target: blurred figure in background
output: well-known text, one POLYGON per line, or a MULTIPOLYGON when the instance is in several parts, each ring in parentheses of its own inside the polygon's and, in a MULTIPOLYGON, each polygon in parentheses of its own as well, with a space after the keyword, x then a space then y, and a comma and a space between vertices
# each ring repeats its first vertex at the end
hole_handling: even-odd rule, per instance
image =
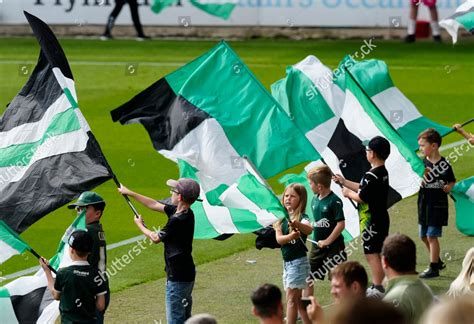
POLYGON ((462 264, 462 268, 458 276, 451 284, 449 289, 447 293, 448 296, 452 297, 469 296, 474 297, 474 247, 470 248, 466 254, 462 264))
POLYGON ((410 14, 408 22, 407 35, 404 42, 411 43, 415 42, 416 38, 415 34, 416 32, 416 22, 418 13, 418 9, 421 3, 422 3, 429 8, 431 20, 430 25, 434 42, 441 43, 440 28, 438 21, 438 14, 436 4, 436 0, 411 0, 410 14))
POLYGON ((137 33, 137 40, 140 41, 146 40, 151 38, 144 34, 142 26, 140 20, 138 10, 138 5, 137 0, 115 0, 115 6, 108 18, 106 25, 106 28, 103 35, 101 36, 101 40, 109 40, 113 38, 111 33, 116 19, 121 11, 123 6, 127 3, 129 4, 132 20, 137 33))
POLYGON ((470 324, 474 323, 474 300, 471 295, 470 297, 464 296, 465 297, 454 299, 450 299, 442 300, 429 309, 423 317, 422 324, 445 324, 449 323, 458 324, 470 324))

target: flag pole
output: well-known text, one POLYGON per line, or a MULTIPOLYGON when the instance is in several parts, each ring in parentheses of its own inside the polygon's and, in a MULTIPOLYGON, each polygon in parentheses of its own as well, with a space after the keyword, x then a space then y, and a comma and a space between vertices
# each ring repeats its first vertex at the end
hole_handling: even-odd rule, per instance
MULTIPOLYGON (((469 124, 474 121, 474 118, 472 118, 468 120, 461 124, 460 127, 463 127, 469 124)), ((450 134, 454 132, 455 130, 456 132, 456 128, 452 127, 450 131, 443 135, 445 136, 450 134)))
MULTIPOLYGON (((347 197, 346 197, 351 203, 356 210, 358 209, 357 206, 353 200, 347 197)), ((322 163, 326 165, 327 166, 328 166, 324 159, 322 157, 321 159, 322 163)), ((329 167, 331 174, 331 176, 335 176, 335 175, 331 169, 329 167)), ((343 187, 343 185, 337 182, 334 183, 338 184, 342 189, 343 187)))
MULTIPOLYGON (((248 156, 245 155, 241 157, 246 161, 248 165, 263 184, 268 189, 276 196, 277 196, 275 192, 274 192, 272 188, 266 180, 257 169, 253 163, 248 157, 248 156)), ((301 236, 299 238, 303 245, 306 251, 307 253, 308 251, 308 247, 307 249, 306 245, 301 236)), ((290 225, 291 225, 292 222, 288 215, 285 212, 285 217, 290 225)))
MULTIPOLYGON (((94 134, 91 134, 93 138, 94 145, 95 145, 97 150, 100 154, 101 157, 108 171, 117 187, 118 188, 122 187, 117 177, 113 171, 104 154, 102 151, 98 142, 93 135, 94 134)), ((135 216, 136 217, 140 216, 137 210, 132 203, 127 195, 123 194, 122 195, 131 209, 135 216)))
MULTIPOLYGON (((42 258, 34 249, 30 247, 29 250, 38 260, 42 258)), ((57 271, 48 264, 48 268, 55 274, 57 274, 57 271)))

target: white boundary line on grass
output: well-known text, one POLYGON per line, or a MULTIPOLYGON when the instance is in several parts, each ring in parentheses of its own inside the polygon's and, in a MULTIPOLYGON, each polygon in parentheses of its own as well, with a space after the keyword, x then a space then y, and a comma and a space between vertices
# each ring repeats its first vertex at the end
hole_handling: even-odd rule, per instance
MULTIPOLYGON (((107 246, 107 250, 111 250, 125 245, 133 243, 140 240, 144 239, 146 237, 143 235, 139 235, 122 241, 110 244, 107 246)), ((4 280, 0 280, 0 281, 12 279, 22 276, 35 272, 39 269, 39 266, 36 266, 29 268, 10 274, 0 278, 4 280)))

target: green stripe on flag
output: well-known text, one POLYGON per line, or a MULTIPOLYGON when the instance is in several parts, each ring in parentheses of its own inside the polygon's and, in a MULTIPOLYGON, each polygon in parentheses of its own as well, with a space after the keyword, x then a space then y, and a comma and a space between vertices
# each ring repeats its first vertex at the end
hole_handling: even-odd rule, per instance
POLYGON ((0 167, 4 167, 15 166, 19 167, 28 165, 36 150, 47 140, 52 137, 79 130, 81 127, 80 123, 75 113, 74 108, 70 108, 65 111, 60 113, 55 116, 41 138, 36 142, 13 145, 0 149, 0 167))
POLYGON ((288 67, 286 73, 287 77, 271 85, 272 94, 285 110, 292 120, 296 120, 300 129, 305 134, 335 116, 333 112, 319 91, 313 83, 304 73, 297 69, 292 67, 288 67))
POLYGON ((56 253, 50 260, 50 264, 56 271, 60 265, 65 253, 68 253, 67 244, 70 235, 76 230, 86 230, 86 218, 85 216, 86 212, 84 209, 76 218, 73 222, 68 228, 65 232, 58 246, 56 253))
POLYGON ((304 135, 289 118, 282 108, 233 51, 225 42, 219 42, 212 50, 165 77, 168 83, 176 95, 180 95, 196 107, 204 111, 217 120, 224 131, 229 141, 240 156, 247 156, 264 178, 269 178, 291 167, 306 161, 316 160, 321 157, 304 135), (282 147, 290 147, 294 148, 291 153, 283 156, 282 147))
POLYGON ((263 227, 257 220, 256 215, 252 212, 247 210, 234 208, 229 208, 230 214, 234 224, 240 233, 247 233, 255 231, 263 227))
POLYGON ((236 6, 236 3, 231 3, 231 0, 227 3, 222 2, 222 4, 221 4, 216 1, 216 3, 212 3, 211 1, 207 1, 206 3, 203 3, 198 0, 190 0, 191 4, 200 9, 208 13, 209 14, 220 17, 226 20, 230 17, 232 12, 236 6))
POLYGON ((0 287, 0 298, 9 298, 10 296, 8 289, 4 287, 0 287))
POLYGON ((14 231, 2 220, 0 220, 0 241, 2 241, 15 250, 18 251, 19 254, 24 252, 26 250, 31 250, 31 248, 27 243, 23 241, 19 235, 14 231))
POLYGON ((415 150, 418 148, 418 137, 421 131, 430 128, 435 128, 439 132, 442 137, 453 130, 448 127, 438 124, 424 117, 420 117, 409 122, 403 126, 397 129, 397 131, 404 140, 409 146, 411 148, 415 150))
MULTIPOLYGON (((197 201, 192 204, 191 209, 193 210, 195 218, 195 225, 194 238, 199 239, 210 239, 216 237, 220 235, 209 221, 206 215, 202 202, 197 201)), ((196 181, 199 180, 196 175, 197 170, 185 161, 178 158, 178 165, 180 174, 180 178, 183 177, 192 179, 196 181)))
POLYGON ((457 17, 454 19, 466 28, 466 30, 471 31, 473 28, 474 30, 474 13, 472 10, 471 12, 468 12, 465 14, 457 17))
POLYGON ((383 115, 362 90, 358 85, 350 73, 346 71, 347 72, 346 85, 347 89, 355 96, 364 110, 370 117, 378 129, 379 129, 389 142, 393 143, 398 149, 400 153, 410 165, 413 171, 421 177, 423 177, 425 167, 421 160, 407 145, 390 123, 385 118, 383 115))
POLYGON ((68 100, 72 107, 73 108, 78 108, 78 104, 74 98, 70 90, 71 89, 65 88, 64 87, 63 91, 65 94, 68 100))
POLYGON ((452 188, 452 193, 456 200, 455 204, 456 214, 456 226, 460 232, 466 235, 470 236, 474 236, 474 176, 472 176, 459 182, 452 188))

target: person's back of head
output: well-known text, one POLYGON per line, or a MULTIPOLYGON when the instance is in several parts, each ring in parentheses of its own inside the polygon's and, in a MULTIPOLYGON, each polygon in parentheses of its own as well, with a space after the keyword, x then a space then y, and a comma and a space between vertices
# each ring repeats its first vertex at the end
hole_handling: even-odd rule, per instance
POLYGON ((474 247, 468 250, 465 256, 463 261, 461 270, 459 274, 455 280, 451 284, 449 289, 447 293, 448 296, 455 297, 467 295, 474 296, 474 247))
POLYGON ((408 323, 403 314, 390 303, 386 303, 379 299, 367 298, 353 298, 347 300, 340 304, 335 309, 335 313, 330 318, 330 323, 335 324, 365 324, 369 323, 372 324, 406 324, 408 323))
POLYGON ((444 324, 448 323, 463 324, 470 324, 474 323, 474 298, 471 296, 464 296, 464 297, 452 299, 441 299, 440 302, 430 307, 423 317, 421 323, 426 324, 444 324))
POLYGON ((209 314, 205 313, 201 314, 198 314, 193 316, 186 320, 185 324, 217 324, 217 321, 215 317, 209 314))
POLYGON ((359 262, 355 261, 347 261, 338 265, 331 270, 331 278, 337 277, 342 279, 345 285, 356 290, 363 295, 365 295, 367 289, 368 283, 368 277, 367 273, 365 269, 359 262))
POLYGON ((326 188, 330 188, 331 183, 332 175, 331 169, 326 165, 321 165, 310 170, 308 173, 307 177, 317 185, 318 184, 319 184, 326 188))
POLYGON ((278 318, 282 320, 283 314, 282 297, 281 290, 276 286, 272 284, 265 284, 260 286, 252 293, 251 298, 253 305, 253 314, 261 319, 278 318))
POLYGON ((416 246, 413 240, 406 235, 397 233, 398 234, 393 234, 387 237, 383 243, 382 252, 383 263, 394 271, 399 274, 416 274, 416 246))

